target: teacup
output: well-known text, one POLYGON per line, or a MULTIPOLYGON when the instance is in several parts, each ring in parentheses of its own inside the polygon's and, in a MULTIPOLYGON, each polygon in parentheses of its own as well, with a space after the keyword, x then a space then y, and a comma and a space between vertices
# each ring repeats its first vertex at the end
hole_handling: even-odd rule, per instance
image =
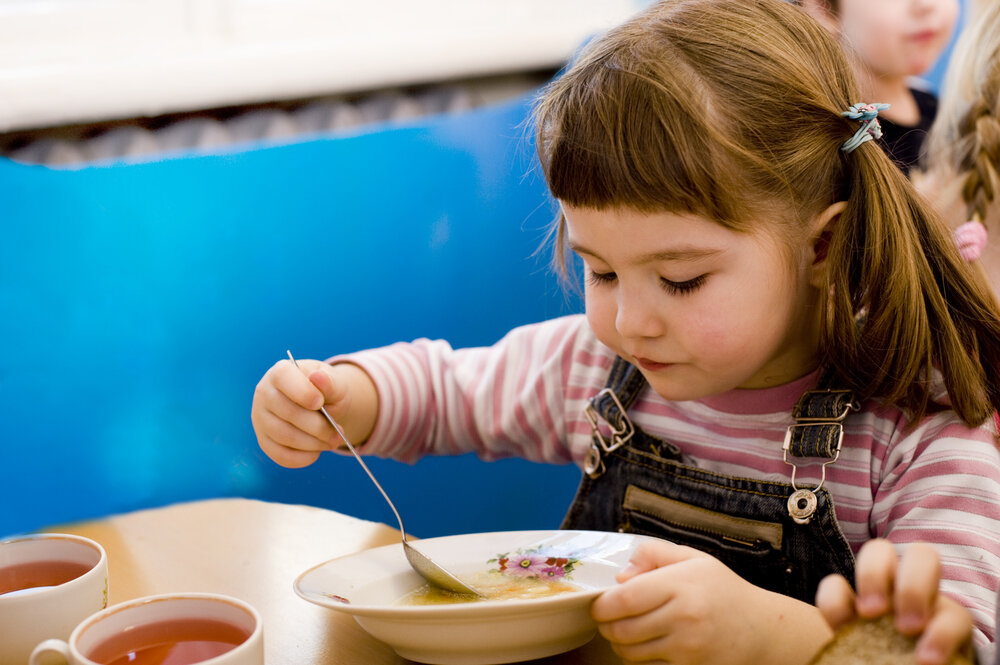
POLYGON ((218 594, 193 592, 164 594, 144 597, 114 605, 86 619, 73 630, 68 640, 52 639, 40 643, 31 654, 30 665, 48 665, 61 662, 70 665, 143 665, 168 662, 174 665, 264 665, 263 629, 260 615, 253 607, 241 600, 218 594))
POLYGON ((79 622, 107 606, 108 590, 108 564, 106 552, 100 544, 84 537, 67 534, 45 533, 12 538, 0 541, 0 663, 18 665, 26 664, 32 650, 39 642, 51 638, 67 638, 79 622))

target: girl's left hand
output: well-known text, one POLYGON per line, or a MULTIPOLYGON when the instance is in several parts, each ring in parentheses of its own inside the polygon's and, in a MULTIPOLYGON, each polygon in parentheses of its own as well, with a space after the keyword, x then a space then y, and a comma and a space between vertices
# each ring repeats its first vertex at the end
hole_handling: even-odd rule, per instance
POLYGON ((628 566, 618 576, 619 585, 604 592, 592 605, 592 615, 598 623, 600 632, 627 663, 718 664, 807 663, 833 633, 815 607, 755 586, 741 578, 719 560, 695 549, 662 541, 642 544, 633 555, 628 566))

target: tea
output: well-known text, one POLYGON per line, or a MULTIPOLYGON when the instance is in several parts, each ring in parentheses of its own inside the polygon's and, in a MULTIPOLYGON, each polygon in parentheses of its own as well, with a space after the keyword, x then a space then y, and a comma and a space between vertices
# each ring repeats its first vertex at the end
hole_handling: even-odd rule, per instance
POLYGON ((61 585, 82 575, 93 568, 93 564, 82 563, 78 561, 31 561, 12 565, 0 567, 0 595, 61 585))
POLYGON ((91 650, 87 657, 103 665, 191 665, 213 658, 229 651, 246 641, 250 634, 247 630, 227 622, 212 619, 194 618, 182 618, 137 625, 126 633, 119 633, 101 643, 91 650))

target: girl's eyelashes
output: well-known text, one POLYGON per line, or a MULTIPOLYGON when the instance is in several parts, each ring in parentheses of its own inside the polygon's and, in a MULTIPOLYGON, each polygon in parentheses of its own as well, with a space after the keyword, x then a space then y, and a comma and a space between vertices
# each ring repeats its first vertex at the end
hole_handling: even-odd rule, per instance
POLYGON ((666 291, 672 295, 679 295, 689 293, 704 285, 708 275, 704 274, 692 279, 681 282, 675 282, 661 277, 661 284, 666 291))
MULTIPOLYGON (((679 282, 669 280, 665 278, 660 278, 660 283, 663 289, 672 295, 681 295, 692 292, 702 286, 705 282, 708 276, 706 273, 692 279, 679 282)), ((605 285, 614 282, 617 278, 616 273, 612 272, 603 273, 589 270, 587 272, 587 282, 592 285, 605 285)))
POLYGON ((589 284, 596 285, 606 284, 612 282, 616 279, 616 275, 614 272, 602 273, 587 269, 587 280, 589 284))

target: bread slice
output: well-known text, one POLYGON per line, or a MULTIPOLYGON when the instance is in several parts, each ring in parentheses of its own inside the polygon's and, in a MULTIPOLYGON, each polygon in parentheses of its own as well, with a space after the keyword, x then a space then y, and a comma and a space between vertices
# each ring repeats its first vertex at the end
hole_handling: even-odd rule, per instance
MULTIPOLYGON (((811 665, 917 665, 914 651, 916 639, 901 634, 894 628, 892 615, 886 615, 874 620, 856 620, 844 626, 835 634, 834 639, 825 646, 811 662, 811 665)), ((971 661, 961 656, 957 655, 948 661, 949 665, 972 665, 971 661)))

